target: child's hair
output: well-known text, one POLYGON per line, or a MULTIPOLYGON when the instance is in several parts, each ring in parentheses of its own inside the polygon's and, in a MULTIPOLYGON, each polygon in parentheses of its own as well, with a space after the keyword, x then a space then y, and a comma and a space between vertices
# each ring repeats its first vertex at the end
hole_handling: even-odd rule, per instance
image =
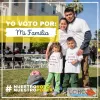
POLYGON ((73 37, 69 37, 68 36, 67 41, 74 41, 75 43, 75 41, 73 37))
POLYGON ((74 41, 75 43, 75 47, 77 47, 77 44, 74 38, 72 37, 68 37, 66 41, 69 42, 70 41, 74 41))
POLYGON ((54 42, 56 43, 52 43, 51 47, 50 45, 49 53, 49 57, 47 58, 51 58, 50 57, 53 52, 53 50, 52 50, 54 47, 59 48, 59 51, 57 51, 61 53, 61 59, 63 55, 62 54, 62 48, 59 42, 54 42))

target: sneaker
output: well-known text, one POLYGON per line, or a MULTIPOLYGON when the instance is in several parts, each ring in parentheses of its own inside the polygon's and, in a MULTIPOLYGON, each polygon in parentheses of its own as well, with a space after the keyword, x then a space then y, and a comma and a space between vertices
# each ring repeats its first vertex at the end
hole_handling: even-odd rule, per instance
POLYGON ((60 93, 55 91, 51 94, 54 96, 55 96, 60 93))
POLYGON ((43 92, 43 96, 47 96, 49 94, 47 92, 43 92))
POLYGON ((68 92, 63 90, 62 94, 68 94, 66 93, 68 92))

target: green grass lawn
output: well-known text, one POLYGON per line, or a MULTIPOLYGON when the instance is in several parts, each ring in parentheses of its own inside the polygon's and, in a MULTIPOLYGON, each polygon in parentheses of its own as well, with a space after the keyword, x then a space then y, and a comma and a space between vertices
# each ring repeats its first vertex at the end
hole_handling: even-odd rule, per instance
MULTIPOLYGON (((39 70, 44 78, 46 79, 47 77, 48 72, 47 68, 39 68, 41 69, 37 68, 39 69, 23 69, 9 70, 4 70, 3 73, 3 97, 43 97, 42 94, 42 92, 21 92, 17 93, 19 92, 14 92, 12 91, 8 93, 5 91, 5 87, 8 85, 13 85, 11 86, 16 85, 25 85, 27 84, 27 80, 29 75, 32 70, 39 70)), ((92 68, 92 66, 89 70, 90 77, 91 87, 97 87, 97 68, 92 68)), ((62 93, 56 96, 59 98, 60 97, 65 97, 67 96, 62 94, 62 93)), ((81 80, 81 74, 80 72, 79 77, 81 80)), ((17 99, 20 100, 29 100, 27 99, 17 99)), ((99 85, 99 91, 100 89, 100 83, 99 85)), ((49 93, 49 97, 53 97, 50 95, 49 93)), ((30 98, 30 100, 33 100, 33 98, 30 98)), ((14 100, 12 99, 6 99, 9 100, 14 100)), ((99 78, 100 80, 100 75, 98 76, 99 78)), ((72 98, 69 99, 71 100, 71 99, 75 100, 72 98)), ((89 99, 92 100, 96 100, 94 99, 89 99)), ((99 71, 100 73, 100 69, 99 67, 99 71)), ((100 99, 100 95, 99 93, 99 97, 100 99)), ((63 98, 66 99, 68 98, 63 98)), ((83 99, 85 100, 85 98, 83 99)), ((79 98, 78 100, 80 100, 79 98)))

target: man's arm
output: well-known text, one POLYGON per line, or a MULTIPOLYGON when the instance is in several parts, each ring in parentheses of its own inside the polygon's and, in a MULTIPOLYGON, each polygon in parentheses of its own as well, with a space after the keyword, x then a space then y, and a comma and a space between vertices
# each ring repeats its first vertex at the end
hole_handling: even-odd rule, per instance
POLYGON ((89 41, 90 43, 91 37, 92 37, 91 32, 85 20, 81 20, 81 24, 80 22, 81 25, 80 26, 81 30, 84 35, 83 39, 84 37, 84 39, 81 46, 80 47, 80 48, 77 54, 79 55, 83 54, 84 49, 88 47, 89 45, 89 41))
POLYGON ((89 43, 91 39, 92 35, 91 36, 91 31, 86 31, 84 37, 84 42, 83 40, 81 47, 79 48, 83 50, 90 45, 89 44, 89 43))

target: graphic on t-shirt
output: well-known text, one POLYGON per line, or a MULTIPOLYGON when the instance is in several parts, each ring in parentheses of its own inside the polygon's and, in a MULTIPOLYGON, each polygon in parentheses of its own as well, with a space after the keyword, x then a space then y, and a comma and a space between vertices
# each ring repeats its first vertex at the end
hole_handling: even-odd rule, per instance
POLYGON ((54 57, 56 56, 51 56, 49 61, 49 65, 50 65, 53 66, 51 65, 55 66, 58 62, 56 58, 54 57))
POLYGON ((75 54, 74 53, 70 53, 67 57, 68 63, 70 63, 75 60, 77 60, 77 58, 75 54))

